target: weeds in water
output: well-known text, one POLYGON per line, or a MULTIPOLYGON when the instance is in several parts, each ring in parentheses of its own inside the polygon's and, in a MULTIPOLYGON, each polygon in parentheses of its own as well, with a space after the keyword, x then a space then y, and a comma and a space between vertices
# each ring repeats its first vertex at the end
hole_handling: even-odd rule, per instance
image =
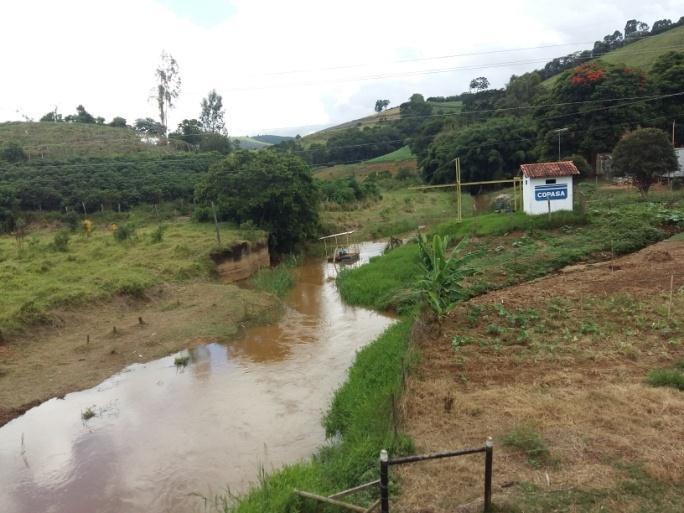
POLYGON ((175 357, 174 361, 174 365, 177 367, 186 367, 190 362, 190 356, 188 355, 180 355, 175 357))
POLYGON ((293 257, 288 259, 276 267, 267 267, 259 269, 250 280, 251 285, 256 289, 261 291, 270 293, 282 298, 287 294, 294 285, 295 281, 294 271, 296 264, 296 259, 293 257))
POLYGON ((81 413, 81 417, 83 421, 87 421, 92 418, 96 416, 96 414, 93 408, 94 407, 88 407, 83 411, 81 413))

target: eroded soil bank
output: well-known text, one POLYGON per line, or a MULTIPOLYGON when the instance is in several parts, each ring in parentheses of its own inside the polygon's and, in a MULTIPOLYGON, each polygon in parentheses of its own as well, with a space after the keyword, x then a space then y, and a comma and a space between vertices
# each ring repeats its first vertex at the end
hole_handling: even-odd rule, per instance
MULTIPOLYGON (((560 274, 483 295, 456 307, 445 322, 442 336, 427 335, 417 340, 422 358, 409 381, 403 404, 405 428, 415 442, 418 453, 481 445, 487 436, 495 437, 494 502, 506 511, 681 511, 684 506, 684 450, 679 442, 684 439, 684 395, 675 388, 655 388, 646 383, 651 370, 669 368, 684 359, 684 241, 664 241, 636 253, 604 264, 571 267, 560 274)), ((466 457, 401 468, 402 487, 393 509, 406 512, 481 511, 482 465, 481 457, 466 457)))
POLYGON ((28 409, 48 399, 93 386, 132 363, 143 363, 207 341, 228 341, 246 325, 273 320, 279 311, 278 302, 270 296, 220 283, 196 282, 182 285, 165 285, 149 290, 144 300, 123 296, 83 308, 55 310, 52 315, 53 325, 35 327, 18 336, 0 344, 0 426, 28 409))

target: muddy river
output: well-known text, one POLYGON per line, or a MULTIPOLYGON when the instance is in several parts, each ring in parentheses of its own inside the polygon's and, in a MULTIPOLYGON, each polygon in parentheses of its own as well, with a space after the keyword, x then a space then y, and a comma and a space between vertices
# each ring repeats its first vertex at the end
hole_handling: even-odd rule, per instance
MULTIPOLYGON (((287 311, 277 324, 248 330, 244 338, 227 345, 215 343, 197 347, 190 352, 190 364, 178 371, 171 356, 144 364, 133 365, 91 389, 69 394, 62 399, 51 399, 0 428, 0 513, 187 512, 205 510, 200 496, 210 497, 224 492, 241 493, 256 480, 260 467, 268 470, 309 457, 324 440, 321 418, 359 348, 373 340, 393 321, 387 317, 342 303, 333 280, 337 268, 319 261, 308 261, 298 269, 297 284, 287 299, 287 311), (85 422, 80 415, 90 407, 97 415, 85 422)), ((382 251, 383 243, 362 244, 362 262, 382 251)))

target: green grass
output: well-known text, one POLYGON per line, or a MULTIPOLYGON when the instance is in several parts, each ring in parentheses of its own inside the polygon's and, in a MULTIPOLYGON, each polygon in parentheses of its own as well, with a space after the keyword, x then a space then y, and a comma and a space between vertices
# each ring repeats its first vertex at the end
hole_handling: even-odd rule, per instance
POLYGON ((664 369, 657 369, 650 372, 647 379, 648 384, 657 387, 670 387, 684 391, 684 359, 675 364, 672 368, 664 369))
POLYGON ((127 128, 116 128, 103 125, 77 123, 19 122, 0 123, 0 146, 8 142, 14 142, 22 146, 31 159, 47 158, 52 159, 66 159, 74 157, 95 157, 110 156, 135 153, 166 154, 174 151, 172 146, 155 146, 142 143, 133 129, 127 128))
MULTIPOLYGON (((450 221, 436 226, 433 232, 457 239, 469 237, 468 250, 477 253, 471 264, 477 272, 466 283, 471 296, 489 290, 530 280, 570 264, 590 258, 603 259, 637 250, 666 237, 667 233, 660 224, 659 217, 665 209, 682 211, 684 207, 684 194, 679 194, 675 197, 652 195, 647 202, 639 200, 635 193, 629 192, 614 194, 585 190, 589 197, 594 199, 601 197, 600 201, 592 203, 587 214, 563 212, 556 213, 551 216, 528 216, 522 213, 506 214, 490 214, 464 219, 461 223, 450 221)), ((380 309, 410 310, 414 305, 405 302, 406 291, 411 289, 419 274, 418 250, 416 244, 410 243, 372 261, 368 265, 342 272, 337 280, 342 296, 348 303, 380 309)))
POLYGON ((496 505, 495 512, 504 513, 595 513, 604 512, 617 513, 625 511, 644 513, 678 513, 684 510, 684 488, 678 483, 663 483, 650 476, 638 465, 615 464, 618 480, 613 486, 602 488, 585 488, 573 486, 560 488, 554 487, 549 488, 530 483, 522 483, 514 489, 512 497, 505 497, 496 505))
POLYGON ((296 259, 292 259, 284 262, 275 267, 259 269, 250 279, 250 284, 257 290, 270 293, 282 299, 291 289, 295 283, 295 273, 296 259))
POLYGON ((527 424, 523 424, 515 427, 503 440, 503 444, 510 447, 514 447, 524 453, 527 458, 530 465, 536 468, 549 461, 550 457, 550 452, 540 433, 532 426, 527 424))
POLYGON ((404 146, 396 150, 387 154, 371 159, 366 162, 370 163, 374 163, 395 162, 403 161, 413 159, 415 158, 408 146, 404 146))
MULTIPOLYGON (((106 299, 117 294, 141 296, 147 288, 159 283, 211 277, 214 266, 208 255, 216 245, 214 227, 209 224, 200 224, 181 219, 171 219, 165 223, 163 238, 160 242, 155 234, 158 230, 158 221, 151 219, 146 211, 140 210, 130 214, 93 216, 94 232, 87 238, 80 227, 71 235, 64 252, 54 247, 54 237, 61 229, 30 229, 20 245, 12 236, 0 236, 0 281, 3 285, 3 292, 0 296, 0 332, 10 333, 32 323, 51 320, 47 312, 54 307, 82 304, 93 300, 106 299), (117 241, 113 235, 112 224, 135 226, 135 233, 129 240, 117 241)), ((228 246, 240 239, 240 232, 227 225, 222 225, 222 243, 228 246)))
MULTIPOLYGON (((600 61, 615 65, 622 64, 631 67, 639 68, 646 72, 650 71, 653 64, 659 56, 670 51, 681 51, 684 44, 684 26, 681 26, 652 37, 648 37, 607 53, 594 61, 600 61)), ((542 84, 549 87, 554 85, 560 76, 560 73, 546 80, 542 84)))
MULTIPOLYGON (((415 231, 419 226, 438 224, 453 216, 455 211, 455 197, 453 191, 435 191, 427 192, 405 189, 397 189, 391 191, 383 192, 381 201, 364 203, 352 210, 341 208, 321 211, 321 220, 325 233, 336 233, 348 230, 355 230, 356 241, 367 240, 399 235, 415 231)), ((472 211, 472 197, 463 193, 463 210, 466 216, 472 211)))
MULTIPOLYGON (((366 482, 377 479, 379 450, 383 448, 389 449, 391 455, 404 454, 413 449, 409 441, 395 432, 392 416, 392 398, 398 398, 403 387, 402 376, 411 361, 408 342, 412 322, 401 321, 388 328, 378 339, 360 351, 357 355, 346 382, 336 393, 324 421, 327 434, 339 436, 322 448, 310 461, 288 466, 269 475, 262 474, 259 485, 232 506, 224 497, 216 501, 222 511, 240 513, 289 512, 308 512, 319 511, 316 504, 298 497, 293 492, 293 488, 326 495, 366 482)), ((375 498, 371 494, 360 494, 356 500, 368 504, 375 498)))

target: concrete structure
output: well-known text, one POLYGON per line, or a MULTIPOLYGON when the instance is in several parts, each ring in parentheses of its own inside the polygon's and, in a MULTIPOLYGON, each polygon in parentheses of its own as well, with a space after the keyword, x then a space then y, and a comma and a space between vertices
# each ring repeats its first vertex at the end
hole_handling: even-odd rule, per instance
POLYGON ((562 162, 555 162, 528 164, 521 165, 523 191, 522 195, 524 212, 530 215, 536 215, 563 210, 573 211, 573 175, 579 175, 579 171, 571 160, 562 162))
POLYGON ((673 179, 684 179, 684 148, 675 148, 675 152, 677 157, 679 166, 678 170, 662 175, 662 178, 673 179))

